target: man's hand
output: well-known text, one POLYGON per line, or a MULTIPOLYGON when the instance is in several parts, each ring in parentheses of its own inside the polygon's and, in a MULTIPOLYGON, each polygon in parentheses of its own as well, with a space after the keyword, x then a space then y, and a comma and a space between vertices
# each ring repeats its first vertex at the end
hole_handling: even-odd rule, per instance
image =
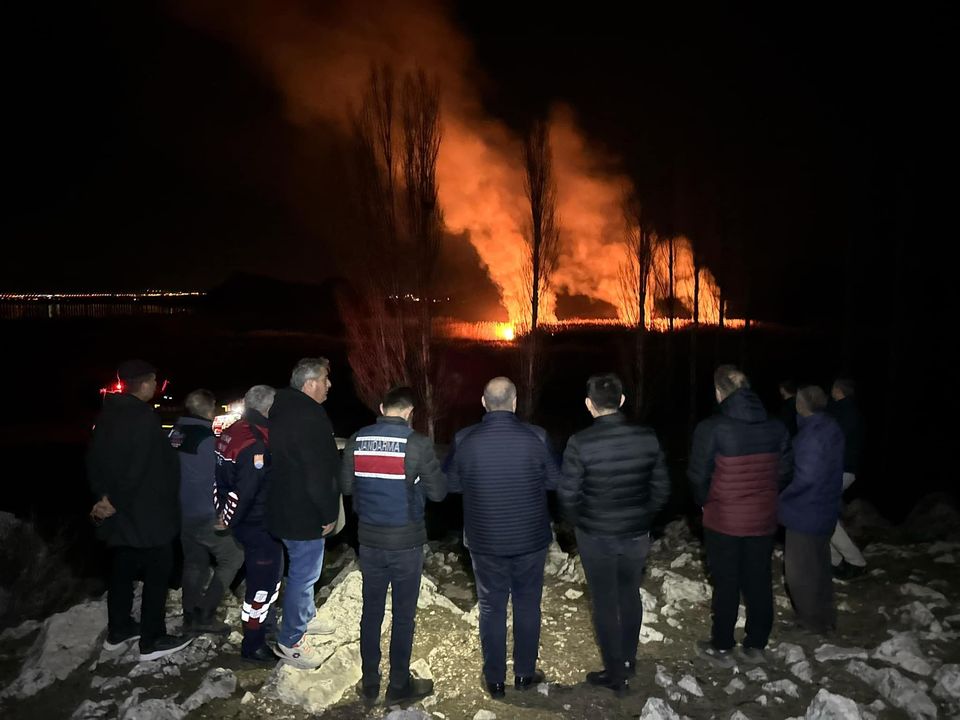
POLYGON ((103 496, 98 502, 94 504, 89 515, 94 522, 99 523, 105 519, 115 514, 116 510, 107 496, 103 496))
POLYGON ((335 522, 322 526, 322 536, 326 536, 334 530, 336 524, 335 522))

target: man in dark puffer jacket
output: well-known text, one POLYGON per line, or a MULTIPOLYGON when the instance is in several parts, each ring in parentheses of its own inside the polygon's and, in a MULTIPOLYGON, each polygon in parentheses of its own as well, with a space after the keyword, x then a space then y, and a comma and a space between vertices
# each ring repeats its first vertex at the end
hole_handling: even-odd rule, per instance
POLYGON ((564 454, 558 497, 566 515, 576 526, 577 543, 592 596, 594 624, 605 670, 586 674, 588 683, 610 688, 620 695, 626 690, 625 676, 635 671, 636 652, 642 621, 642 605, 639 593, 650 543, 649 530, 653 519, 669 498, 670 486, 663 453, 656 435, 651 429, 630 424, 619 410, 625 399, 620 378, 613 374, 591 376, 587 384, 586 408, 595 419, 593 426, 571 436, 564 454))
POLYGON ((516 416, 516 386, 506 377, 489 380, 481 399, 486 411, 482 422, 457 432, 448 473, 449 492, 463 492, 465 534, 474 567, 480 612, 479 627, 484 662, 483 671, 487 691, 493 698, 504 698, 506 666, 506 602, 512 594, 514 614, 514 668, 516 689, 526 690, 544 681, 544 674, 535 668, 539 644, 544 566, 547 550, 552 538, 546 491, 556 489, 561 474, 548 445, 544 429, 521 422, 516 416))
POLYGON ((688 473, 695 501, 703 508, 703 522, 708 566, 714 588, 712 605, 713 623, 711 640, 698 643, 698 653, 720 667, 733 666, 734 631, 742 591, 747 611, 746 632, 740 657, 747 662, 762 662, 773 620, 771 556, 777 524, 777 502, 779 490, 788 483, 792 470, 792 454, 789 432, 780 420, 769 418, 760 400, 751 390, 746 376, 733 365, 724 365, 717 368, 714 377, 716 395, 721 412, 699 423, 694 433, 688 473))

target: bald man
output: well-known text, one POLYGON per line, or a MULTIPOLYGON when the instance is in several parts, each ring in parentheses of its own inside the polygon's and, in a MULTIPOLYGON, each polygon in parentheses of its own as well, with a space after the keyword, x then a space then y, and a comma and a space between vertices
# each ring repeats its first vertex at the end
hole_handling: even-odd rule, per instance
POLYGON ((506 670, 506 602, 512 594, 514 617, 514 687, 524 691, 544 681, 544 674, 536 669, 541 619, 541 602, 545 556, 552 537, 546 491, 556 489, 560 476, 558 465, 549 447, 544 429, 521 422, 516 416, 517 392, 514 383, 502 376, 487 382, 481 401, 486 412, 481 422, 458 432, 448 465, 448 491, 463 493, 465 534, 473 562, 480 611, 479 628, 483 655, 483 672, 487 692, 494 698, 504 698, 506 670))

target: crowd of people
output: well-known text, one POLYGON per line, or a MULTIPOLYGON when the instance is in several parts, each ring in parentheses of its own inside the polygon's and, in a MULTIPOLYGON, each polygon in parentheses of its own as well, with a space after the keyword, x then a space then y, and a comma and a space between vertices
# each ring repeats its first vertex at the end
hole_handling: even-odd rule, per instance
MULTIPOLYGON (((538 663, 545 560, 553 536, 547 493, 555 491, 563 517, 572 525, 590 593, 594 626, 603 667, 586 675, 586 682, 624 694, 634 674, 643 612, 640 593, 654 520, 670 498, 671 487, 662 445, 653 429, 627 421, 622 381, 611 372, 590 377, 583 402, 594 423, 569 438, 561 458, 552 449, 546 431, 517 417, 517 387, 506 377, 492 378, 482 392, 483 420, 458 432, 442 465, 429 438, 412 429, 417 397, 409 387, 395 387, 384 394, 376 422, 353 433, 340 454, 324 404, 331 386, 329 361, 308 357, 298 362, 285 389, 256 384, 245 394, 243 417, 215 436, 212 426, 217 404, 211 392, 197 389, 185 398, 185 413, 167 433, 153 409, 157 369, 142 360, 124 361, 117 370, 125 391, 106 395, 88 453, 88 474, 95 501, 90 514, 111 551, 106 649, 118 650, 139 641, 140 660, 153 660, 184 649, 198 633, 228 633, 231 629, 216 614, 241 565, 244 569, 241 657, 254 663, 284 662, 309 671, 322 663, 314 637, 338 630, 316 614, 315 587, 321 575, 326 539, 344 527, 343 495, 351 496, 358 521, 359 565, 363 581, 360 638, 362 677, 356 689, 364 701, 375 702, 381 691, 381 633, 388 587, 393 601, 386 700, 411 701, 433 693, 433 681, 412 676, 410 666, 424 555, 426 502, 463 494, 464 536, 476 582, 485 690, 495 699, 506 695, 507 602, 513 602, 513 688, 523 691, 545 680, 538 663), (183 552, 182 592, 183 636, 167 633, 165 604, 174 564, 173 544, 178 534, 183 552), (142 579, 140 621, 133 619, 134 582, 142 579), (279 624, 276 618, 286 564, 279 624)), ((780 417, 768 414, 742 370, 724 364, 713 374, 718 410, 695 428, 687 472, 694 500, 702 510, 707 569, 713 586, 711 636, 696 645, 699 656, 720 667, 761 662, 773 625, 772 553, 778 526, 785 527, 784 575, 800 629, 828 635, 836 626, 832 581, 862 573, 866 562, 839 522, 842 492, 855 480, 863 432, 850 379, 834 381, 831 405, 822 387, 780 384, 785 403, 780 417), (742 594, 746 612, 745 634, 739 647, 734 632, 742 594)))

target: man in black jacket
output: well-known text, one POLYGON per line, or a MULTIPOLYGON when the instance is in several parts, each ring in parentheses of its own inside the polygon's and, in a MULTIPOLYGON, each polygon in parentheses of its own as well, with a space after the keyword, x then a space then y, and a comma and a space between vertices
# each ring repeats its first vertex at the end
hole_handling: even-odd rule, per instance
POLYGON ((656 435, 651 429, 629 424, 619 409, 624 403, 621 380, 614 374, 592 375, 587 384, 586 407, 595 420, 591 427, 573 435, 568 442, 564 455, 558 497, 566 515, 576 527, 577 544, 592 597, 594 623, 605 670, 586 674, 588 683, 610 688, 620 695, 627 689, 626 676, 635 672, 636 653, 642 621, 642 605, 639 593, 650 543, 649 532, 653 519, 669 498, 670 486, 663 453, 656 435))
POLYGON ((363 606, 360 629, 362 677, 357 689, 365 700, 372 701, 378 697, 380 686, 381 632, 388 583, 392 588, 392 628, 390 646, 390 678, 386 696, 388 702, 409 701, 424 697, 433 691, 433 680, 412 678, 409 671, 414 631, 414 623, 423 565, 423 546, 427 540, 424 518, 425 500, 440 502, 446 495, 446 481, 430 439, 410 427, 415 395, 408 386, 389 390, 380 406, 381 416, 376 423, 355 433, 345 447, 340 479, 341 493, 354 496, 354 509, 358 516, 359 561, 363 579, 363 606))
POLYGON ((284 594, 282 619, 277 639, 277 647, 283 659, 290 664, 307 669, 318 667, 321 661, 316 649, 305 639, 308 634, 330 634, 336 629, 315 617, 314 586, 321 574, 326 535, 333 531, 339 514, 340 502, 338 479, 340 460, 331 422, 322 406, 332 384, 329 378, 329 361, 325 358, 305 358, 298 362, 292 373, 291 387, 277 391, 270 413, 270 443, 273 466, 267 499, 267 529, 284 543, 289 557, 288 579, 284 594))
POLYGON ((108 631, 104 648, 116 651, 139 637, 140 661, 159 659, 186 647, 192 640, 167 635, 165 624, 165 603, 173 564, 172 541, 177 537, 180 519, 179 494, 179 462, 150 404, 156 392, 156 368, 141 360, 130 360, 119 365, 118 375, 123 391, 105 395, 103 409, 97 419, 87 458, 88 479, 96 501, 90 517, 98 526, 98 535, 113 550, 108 591, 108 631), (132 619, 133 583, 142 576, 143 582, 140 625, 132 619))
MULTIPOLYGON (((855 390, 854 380, 847 378, 836 378, 831 389, 831 401, 826 410, 839 424, 843 432, 845 444, 843 482, 842 488, 844 492, 855 482, 858 471, 863 442, 864 430, 863 420, 854 398, 855 390)), ((841 579, 850 579, 863 574, 866 569, 866 561, 861 551, 848 535, 839 519, 830 541, 832 562, 834 575, 841 579)))
POLYGON ((505 696, 506 654, 506 603, 512 594, 514 617, 514 655, 515 689, 524 690, 543 681, 544 674, 536 668, 540 632, 543 577, 546 552, 552 538, 546 491, 556 489, 561 474, 548 445, 544 429, 521 422, 516 416, 517 389, 508 378, 498 377, 487 383, 481 400, 486 412, 482 422, 460 431, 456 436, 448 473, 449 492, 463 492, 466 543, 471 553, 480 609, 479 627, 483 654, 483 672, 487 690, 494 699, 505 696))

